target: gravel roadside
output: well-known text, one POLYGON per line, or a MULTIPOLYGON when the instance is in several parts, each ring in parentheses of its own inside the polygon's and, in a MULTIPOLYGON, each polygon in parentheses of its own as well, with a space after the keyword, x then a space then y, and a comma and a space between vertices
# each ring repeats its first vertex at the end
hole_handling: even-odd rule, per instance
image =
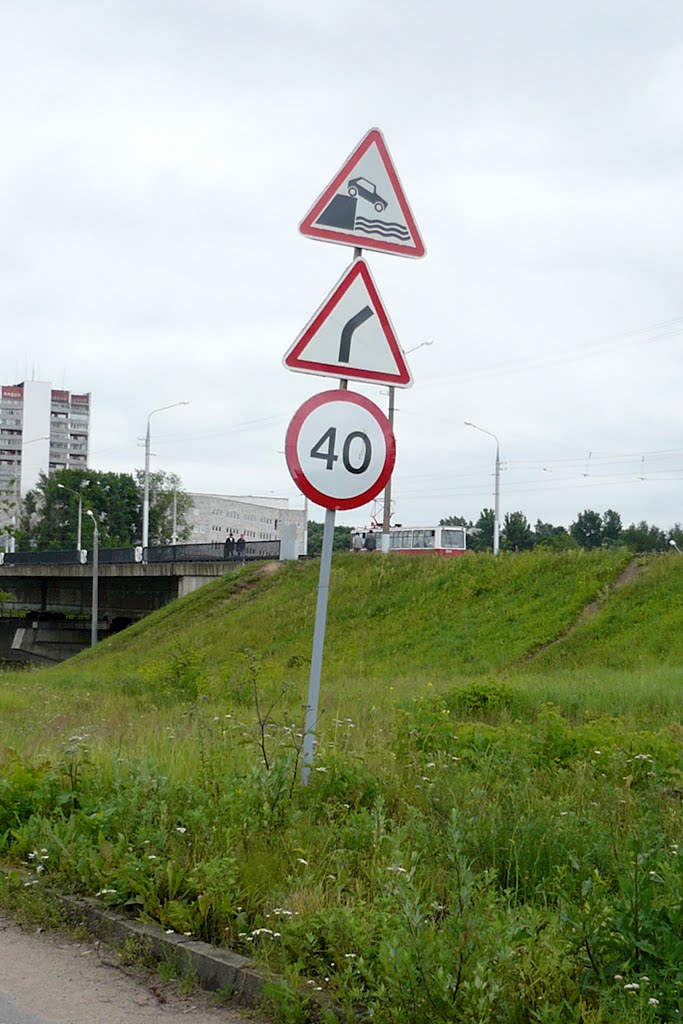
POLYGON ((182 996, 174 984, 161 982, 156 975, 120 965, 116 952, 97 942, 74 942, 56 933, 26 931, 6 917, 0 915, 0 1024, 109 1024, 171 1024, 191 1015, 193 1024, 267 1024, 265 1018, 227 1005, 218 1007, 204 992, 194 992, 189 996, 182 996))

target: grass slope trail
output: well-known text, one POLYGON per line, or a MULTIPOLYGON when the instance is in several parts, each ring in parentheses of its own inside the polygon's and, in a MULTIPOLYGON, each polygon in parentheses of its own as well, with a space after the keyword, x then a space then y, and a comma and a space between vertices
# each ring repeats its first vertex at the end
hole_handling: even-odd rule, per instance
MULTIPOLYGON (((366 679, 448 680, 455 676, 504 672, 565 634, 588 603, 608 594, 631 558, 626 552, 535 553, 502 557, 480 556, 459 559, 334 556, 325 650, 325 674, 328 679, 366 679)), ((201 664, 201 674, 209 686, 219 688, 235 672, 245 650, 255 653, 267 675, 303 684, 310 655, 318 579, 318 563, 289 563, 273 573, 256 566, 231 574, 154 613, 126 631, 62 665, 45 671, 46 679, 66 685, 152 685, 188 659, 201 664)))
POLYGON ((618 580, 607 599, 600 601, 592 614, 582 618, 556 645, 549 646, 534 659, 535 667, 544 670, 561 668, 566 669, 588 664, 619 670, 631 670, 650 665, 681 665, 683 661, 683 560, 665 556, 639 559, 637 572, 629 571, 618 580))

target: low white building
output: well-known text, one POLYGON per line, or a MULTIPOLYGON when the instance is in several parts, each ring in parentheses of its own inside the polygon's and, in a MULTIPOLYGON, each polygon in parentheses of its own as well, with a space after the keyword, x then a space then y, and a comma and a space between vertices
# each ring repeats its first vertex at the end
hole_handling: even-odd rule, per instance
POLYGON ((246 541, 278 540, 294 544, 299 554, 306 553, 304 509, 289 509, 289 498, 250 496, 229 496, 212 494, 190 493, 193 504, 187 518, 190 531, 187 543, 199 543, 224 542, 231 532, 236 541, 242 534, 246 541))

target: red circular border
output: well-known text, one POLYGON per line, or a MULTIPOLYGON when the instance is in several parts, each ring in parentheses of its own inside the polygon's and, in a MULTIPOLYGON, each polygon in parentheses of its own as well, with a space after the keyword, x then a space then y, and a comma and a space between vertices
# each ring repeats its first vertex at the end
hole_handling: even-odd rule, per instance
POLYGON ((396 452, 395 438, 390 423, 378 406, 360 394, 346 390, 336 389, 318 394, 309 399, 297 410, 288 427, 285 442, 285 452, 287 464, 291 475, 300 491, 311 500, 325 508, 341 511, 359 507, 367 503, 383 490, 392 473, 395 464, 396 452), (336 499, 317 490, 306 477, 299 461, 297 453, 297 441, 304 422, 310 414, 322 405, 333 401, 350 403, 362 407, 374 417, 383 433, 386 446, 385 462, 380 475, 373 485, 361 494, 354 497, 336 499))

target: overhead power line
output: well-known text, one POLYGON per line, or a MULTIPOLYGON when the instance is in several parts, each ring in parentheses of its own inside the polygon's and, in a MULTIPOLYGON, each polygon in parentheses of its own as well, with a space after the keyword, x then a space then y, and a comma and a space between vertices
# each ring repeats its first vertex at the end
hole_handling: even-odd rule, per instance
POLYGON ((479 379, 492 378, 541 369, 551 368, 629 347, 652 344, 683 335, 683 317, 679 316, 647 327, 617 334, 606 338, 571 346, 552 355, 545 355, 539 358, 529 358, 502 365, 469 371, 460 369, 450 374, 441 373, 436 377, 424 376, 421 382, 426 386, 436 386, 456 378, 463 383, 479 379))

